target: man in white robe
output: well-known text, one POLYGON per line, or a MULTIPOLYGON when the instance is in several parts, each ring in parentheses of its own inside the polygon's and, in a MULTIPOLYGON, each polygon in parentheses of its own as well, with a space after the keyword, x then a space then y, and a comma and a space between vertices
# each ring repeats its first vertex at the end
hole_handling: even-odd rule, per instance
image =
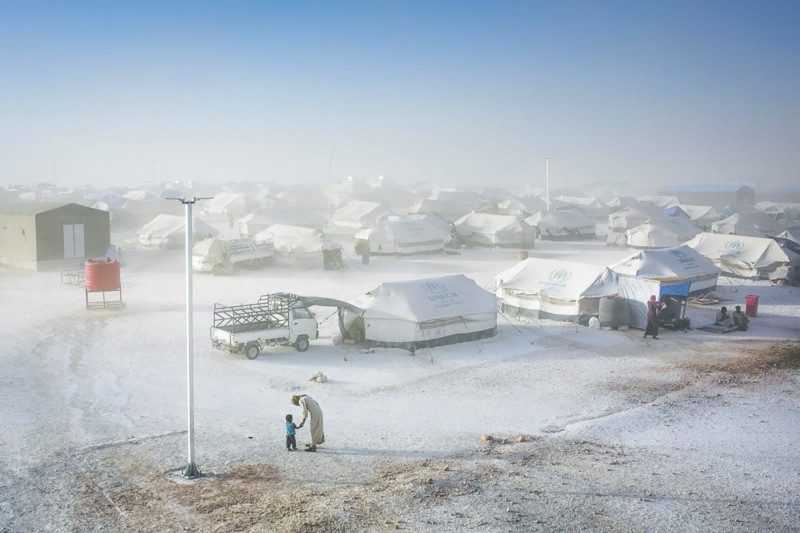
POLYGON ((291 403, 302 408, 302 420, 298 426, 298 429, 303 427, 308 417, 310 416, 310 421, 311 443, 306 444, 306 451, 315 452, 317 445, 325 442, 323 423, 323 413, 319 405, 314 399, 307 395, 293 395, 291 399, 291 403))

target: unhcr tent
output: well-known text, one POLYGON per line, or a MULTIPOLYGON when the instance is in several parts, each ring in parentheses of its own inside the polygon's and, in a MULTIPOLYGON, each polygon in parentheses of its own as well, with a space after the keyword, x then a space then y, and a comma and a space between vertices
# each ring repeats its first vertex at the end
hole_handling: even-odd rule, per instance
POLYGON ((499 214, 508 215, 530 215, 536 212, 546 210, 546 202, 540 198, 531 196, 519 197, 515 196, 497 203, 497 210, 499 214))
POLYGON ((645 329, 647 321, 647 302, 653 294, 658 300, 665 304, 659 315, 659 322, 666 321, 673 322, 677 318, 682 319, 691 284, 688 280, 677 278, 653 279, 636 277, 620 276, 618 284, 619 296, 628 300, 631 313, 631 319, 630 326, 639 329, 645 329))
POLYGON ((321 229, 324 224, 324 218, 319 212, 304 208, 276 207, 274 208, 265 208, 259 209, 243 217, 237 221, 237 225, 241 234, 251 236, 255 235, 274 224, 281 224, 294 226, 298 226, 321 229))
POLYGON ((768 238, 753 237, 707 233, 701 233, 685 244, 712 261, 721 269, 722 274, 737 277, 753 278, 766 277, 779 266, 784 266, 797 261, 798 257, 783 249, 775 240, 768 238))
POLYGON ((341 245, 325 238, 319 230, 302 227, 278 224, 274 224, 256 235, 255 239, 259 241, 267 241, 272 240, 276 254, 275 258, 276 263, 291 266, 317 267, 326 265, 326 256, 335 255, 341 260, 341 245))
POLYGON ((333 225, 342 228, 352 228, 357 229, 373 227, 379 218, 383 216, 392 214, 391 210, 385 205, 380 203, 355 200, 352 200, 336 211, 332 216, 330 222, 333 225))
POLYGON ((550 240, 563 240, 594 239, 596 235, 596 226, 593 220, 579 211, 570 209, 537 213, 525 219, 525 222, 534 227, 539 238, 550 240))
POLYGON ((559 201, 571 207, 579 210, 590 217, 603 217, 608 214, 608 207, 595 197, 586 197, 566 196, 562 195, 555 198, 559 201))
POLYGON ((448 224, 432 215, 409 215, 407 216, 390 216, 379 220, 374 228, 363 230, 355 235, 355 246, 357 251, 362 253, 368 251, 373 254, 409 255, 413 254, 443 252, 445 242, 449 237, 450 230, 448 224))
POLYGON ((653 219, 625 232, 627 245, 634 248, 668 248, 677 246, 701 232, 701 229, 695 226, 687 220, 679 217, 661 217, 663 218, 653 219))
POLYGON ((534 317, 576 322, 586 324, 591 316, 599 315, 599 298, 617 293, 616 274, 606 267, 563 260, 534 258, 530 258, 495 276, 496 293, 502 302, 502 308, 516 314, 522 314, 534 317))
MULTIPOLYGON (((161 249, 175 249, 182 248, 185 243, 185 217, 162 214, 155 217, 152 221, 144 225, 137 233, 140 243, 146 246, 155 246, 161 249)), ((193 243, 218 235, 217 230, 193 216, 192 227, 192 233, 193 243)))
POLYGON ((654 220, 665 218, 665 214, 662 209, 650 204, 636 204, 638 205, 624 207, 608 216, 608 222, 607 245, 627 246, 627 240, 626 231, 645 223, 649 220, 654 220))
POLYGON ((640 251, 625 259, 609 267, 621 277, 630 277, 648 279, 672 279, 681 278, 690 282, 689 295, 697 295, 709 292, 716 289, 720 269, 710 260, 688 246, 682 246, 665 249, 640 251))
POLYGON ((481 246, 508 246, 527 247, 533 244, 535 236, 534 229, 518 217, 507 215, 498 215, 482 213, 470 213, 458 219, 455 223, 456 232, 462 243, 481 246))
POLYGON ((207 215, 215 215, 236 216, 247 211, 249 204, 244 193, 228 192, 220 192, 211 199, 202 204, 203 213, 207 215))
POLYGON ((770 214, 758 211, 747 211, 734 214, 711 225, 711 229, 712 233, 736 235, 754 237, 760 237, 773 236, 787 229, 787 223, 785 215, 781 214, 770 214))
POLYGON ((494 336, 496 332, 497 316, 496 299, 494 295, 481 288, 472 280, 461 274, 442 277, 384 283, 368 293, 364 303, 358 306, 364 309, 360 314, 347 309, 343 310, 343 328, 346 332, 346 337, 364 341, 367 345, 404 348, 412 351, 417 348, 450 344, 494 336))

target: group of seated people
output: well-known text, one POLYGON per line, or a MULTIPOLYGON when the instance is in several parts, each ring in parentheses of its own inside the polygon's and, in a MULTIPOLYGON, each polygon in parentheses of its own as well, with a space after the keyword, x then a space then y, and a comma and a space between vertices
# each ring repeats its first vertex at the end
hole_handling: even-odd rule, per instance
POLYGON ((716 314, 715 325, 730 327, 732 325, 742 331, 748 330, 749 321, 749 317, 741 310, 741 306, 736 305, 734 311, 731 316, 728 313, 727 307, 723 306, 720 311, 716 314))

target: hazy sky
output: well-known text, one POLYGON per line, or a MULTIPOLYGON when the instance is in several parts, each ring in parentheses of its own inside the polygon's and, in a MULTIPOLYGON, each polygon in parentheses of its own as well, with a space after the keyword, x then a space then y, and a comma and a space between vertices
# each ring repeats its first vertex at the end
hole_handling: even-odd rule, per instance
POLYGON ((141 183, 147 180, 192 179, 209 182, 247 179, 306 182, 325 181, 334 146, 331 179, 385 175, 398 180, 517 186, 544 183, 544 156, 552 156, 551 177, 569 185, 602 180, 659 183, 735 182, 776 185, 800 185, 800 1, 626 2, 213 2, 35 2, 0 2, 0 185, 51 181, 54 167, 59 185, 141 183))

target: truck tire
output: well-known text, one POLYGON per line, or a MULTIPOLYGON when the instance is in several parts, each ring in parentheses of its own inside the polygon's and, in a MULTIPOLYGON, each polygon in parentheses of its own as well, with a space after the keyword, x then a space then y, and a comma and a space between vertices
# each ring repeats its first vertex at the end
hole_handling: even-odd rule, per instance
POLYGON ((308 336, 301 336, 299 337, 298 337, 295 343, 295 347, 297 351, 302 352, 306 351, 309 347, 309 341, 307 337, 308 336))
POLYGON ((259 355, 260 349, 258 344, 249 344, 245 349, 245 354, 248 359, 252 360, 256 359, 259 355))

